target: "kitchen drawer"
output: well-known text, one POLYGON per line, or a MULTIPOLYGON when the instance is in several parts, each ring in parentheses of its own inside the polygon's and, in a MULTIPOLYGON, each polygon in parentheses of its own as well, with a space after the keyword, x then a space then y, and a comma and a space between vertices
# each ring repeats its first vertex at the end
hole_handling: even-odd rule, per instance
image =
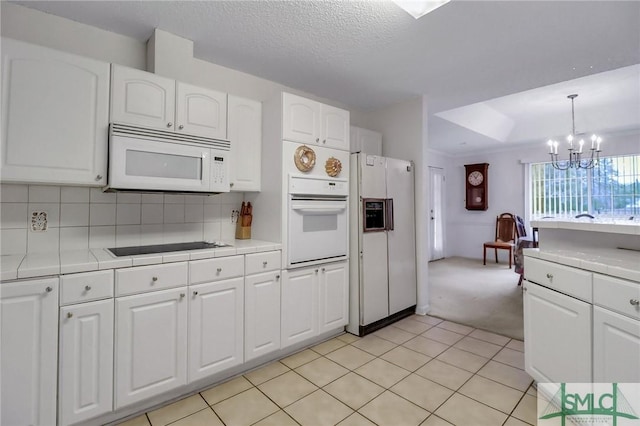
POLYGON ((190 285, 216 281, 245 275, 244 274, 244 255, 233 256, 193 261, 190 262, 190 285))
POLYGON ((571 267, 566 266, 551 262, 525 256, 524 271, 524 275, 527 280, 572 296, 590 303, 592 302, 592 273, 571 267))
POLYGON ((281 251, 269 251, 271 252, 254 253, 245 255, 245 270, 247 275, 277 270, 281 268, 281 251))
POLYGON ((598 274, 594 274, 593 299, 593 303, 602 307, 607 308, 636 319, 640 319, 640 287, 640 283, 598 274))
POLYGON ((60 306, 102 299, 111 298, 114 296, 113 276, 113 270, 104 270, 95 272, 81 273, 61 276, 60 301, 60 306))
POLYGON ((116 296, 121 296, 183 286, 187 285, 188 277, 188 269, 187 262, 174 263, 145 266, 116 270, 115 280, 116 296))

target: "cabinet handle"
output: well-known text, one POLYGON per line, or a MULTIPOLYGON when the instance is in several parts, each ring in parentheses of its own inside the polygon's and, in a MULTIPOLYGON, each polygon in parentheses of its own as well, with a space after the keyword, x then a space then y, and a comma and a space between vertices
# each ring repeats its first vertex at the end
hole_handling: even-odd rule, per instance
POLYGON ((323 142, 323 144, 326 144, 326 139, 324 139, 323 142))
POLYGON ((549 280, 552 280, 553 278, 553 274, 549 273, 547 273, 546 276, 549 280))
POLYGON ((316 275, 319 271, 319 269, 315 269, 315 270, 316 275))
POLYGON ((46 292, 52 292, 53 290, 53 288, 49 286, 45 288, 46 292))
POLYGON ((152 282, 154 282, 158 281, 158 277, 154 276, 153 278, 152 276, 152 282))
POLYGON ((276 280, 279 280, 280 279, 280 275, 279 274, 275 276, 276 280))
POLYGON ((234 183, 232 182, 230 182, 230 187, 233 187, 234 185, 234 183))
POLYGON ((193 295, 196 296, 198 295, 198 291, 193 291, 193 295))
POLYGON ((184 128, 184 124, 183 126, 182 124, 177 127, 181 130, 184 128))
POLYGON ((217 273, 220 273, 222 270, 222 268, 217 268, 217 273))
POLYGON ((640 306, 640 300, 636 299, 632 299, 628 302, 632 305, 635 306, 640 306))
POLYGON ((180 293, 180 297, 181 299, 185 297, 185 293, 180 293))
POLYGON ((101 181, 103 177, 101 176, 103 175, 97 175, 95 178, 96 181, 101 181))
POLYGON ((168 122, 167 125, 168 128, 170 128, 174 125, 173 124, 172 122, 168 122))
POLYGON ((88 285, 85 286, 85 291, 90 291, 92 287, 88 285))
POLYGON ((316 143, 319 143, 319 138, 316 138, 316 143))
POLYGON ((73 313, 69 312, 67 314, 67 318, 71 318, 73 317, 73 313))
POLYGON ((323 268, 325 267, 321 268, 321 270, 324 274, 325 271, 325 268, 323 268))
POLYGON ((268 263, 267 261, 263 261, 263 267, 266 267, 268 263))

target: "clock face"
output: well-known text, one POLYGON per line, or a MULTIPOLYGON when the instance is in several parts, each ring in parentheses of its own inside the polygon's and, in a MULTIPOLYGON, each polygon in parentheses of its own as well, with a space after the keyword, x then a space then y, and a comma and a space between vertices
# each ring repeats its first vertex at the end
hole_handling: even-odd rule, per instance
POLYGON ((483 174, 479 171, 472 171, 468 176, 468 181, 471 185, 476 186, 480 185, 483 182, 484 178, 483 174))

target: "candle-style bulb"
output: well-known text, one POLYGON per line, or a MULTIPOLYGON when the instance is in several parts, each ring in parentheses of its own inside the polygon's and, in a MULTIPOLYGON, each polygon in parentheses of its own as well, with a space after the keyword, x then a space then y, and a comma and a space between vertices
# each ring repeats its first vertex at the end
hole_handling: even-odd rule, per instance
POLYGON ((554 154, 557 154, 558 152, 558 142, 556 141, 553 142, 554 150, 554 154))
POLYGON ((577 152, 582 153, 582 151, 584 143, 584 139, 581 139, 579 142, 579 151, 577 152))
POLYGON ((548 140, 547 145, 548 143, 549 149, 549 153, 552 154, 553 154, 553 142, 552 140, 548 140))
POLYGON ((594 133, 591 137, 591 141, 594 142, 596 141, 597 137, 594 133))

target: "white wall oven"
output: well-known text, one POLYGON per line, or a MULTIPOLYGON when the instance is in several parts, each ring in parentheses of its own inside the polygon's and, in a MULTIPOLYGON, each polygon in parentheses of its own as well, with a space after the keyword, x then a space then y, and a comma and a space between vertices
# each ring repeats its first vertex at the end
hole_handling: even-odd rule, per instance
POLYGON ((288 224, 288 257, 287 261, 288 267, 292 268, 331 261, 340 260, 347 258, 348 248, 348 181, 340 179, 320 179, 315 177, 297 176, 289 176, 288 224))

